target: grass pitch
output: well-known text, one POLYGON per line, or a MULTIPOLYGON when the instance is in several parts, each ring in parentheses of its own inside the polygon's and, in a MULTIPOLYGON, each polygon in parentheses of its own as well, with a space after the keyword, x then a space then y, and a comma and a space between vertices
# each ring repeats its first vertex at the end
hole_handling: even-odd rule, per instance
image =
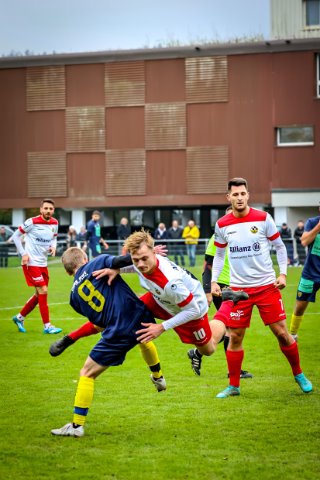
MULTIPOLYGON (((150 381, 148 371, 137 347, 130 352, 123 366, 110 369, 97 379, 93 404, 88 416, 85 437, 80 439, 52 437, 50 431, 72 420, 73 401, 79 370, 98 337, 84 338, 57 358, 50 357, 48 350, 50 343, 61 336, 44 336, 38 308, 26 319, 27 334, 20 334, 11 320, 33 291, 25 285, 21 269, 13 267, 0 270, 0 350, 1 354, 0 373, 1 384, 0 393, 1 414, 0 421, 0 479, 39 479, 168 480, 273 479, 308 480, 319 478, 320 462, 319 420, 320 414, 319 377, 320 370, 319 337, 320 329, 319 302, 310 305, 300 330, 299 344, 302 367, 314 386, 314 392, 308 395, 302 393, 293 380, 289 366, 269 329, 264 327, 256 311, 245 339, 245 354, 244 367, 254 374, 254 378, 241 381, 241 397, 216 400, 215 395, 227 386, 226 364, 222 344, 213 357, 204 358, 201 377, 196 377, 191 370, 186 354, 188 346, 181 344, 174 332, 164 333, 156 342, 168 387, 166 392, 157 393, 150 381)), ((72 279, 65 274, 59 262, 50 266, 49 300, 52 323, 62 328, 65 334, 86 321, 69 307, 68 300, 72 279)), ((288 272, 288 287, 282 292, 288 319, 291 315, 301 268, 291 268, 288 272)), ((143 293, 134 274, 124 277, 137 293, 143 293)), ((201 266, 192 270, 201 279, 201 266)))

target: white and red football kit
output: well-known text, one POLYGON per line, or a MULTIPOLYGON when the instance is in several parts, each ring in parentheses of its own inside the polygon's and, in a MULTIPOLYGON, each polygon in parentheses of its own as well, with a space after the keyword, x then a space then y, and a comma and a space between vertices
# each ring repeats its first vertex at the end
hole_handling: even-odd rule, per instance
POLYGON ((16 246, 18 251, 21 256, 26 255, 30 257, 27 265, 23 266, 23 268, 27 283, 30 286, 35 286, 48 285, 49 277, 47 269, 47 259, 50 247, 56 248, 57 243, 58 221, 54 218, 52 218, 48 221, 44 220, 41 215, 27 219, 17 230, 16 230, 12 238, 16 246), (23 235, 25 244, 23 245, 21 240, 23 235))
POLYGON ((45 221, 41 215, 27 219, 13 235, 13 240, 21 256, 27 254, 29 258, 28 266, 47 266, 47 259, 50 246, 56 248, 58 228, 58 221, 54 218, 50 218, 50 221, 45 221), (25 233, 25 246, 22 245, 21 238, 25 233))
POLYGON ((266 212, 251 208, 245 217, 238 218, 234 216, 232 212, 218 220, 215 227, 215 244, 217 249, 212 268, 212 281, 216 282, 224 263, 225 248, 228 247, 230 270, 230 286, 235 289, 244 289, 249 295, 249 299, 242 302, 233 309, 228 326, 235 328, 243 328, 249 326, 253 305, 258 307, 261 317, 266 325, 285 319, 286 315, 284 310, 280 292, 274 285, 276 278, 270 254, 270 242, 275 247, 280 273, 287 275, 287 255, 285 247, 272 217, 266 212))
POLYGON ((134 265, 133 268, 139 275, 141 285, 148 290, 148 293, 142 296, 141 299, 156 318, 164 320, 162 324, 165 330, 173 328, 179 336, 182 342, 198 345, 203 345, 209 342, 212 335, 207 316, 208 306, 207 300, 201 284, 197 279, 192 277, 189 273, 178 266, 165 257, 157 255, 157 265, 154 271, 150 274, 142 274, 134 265))

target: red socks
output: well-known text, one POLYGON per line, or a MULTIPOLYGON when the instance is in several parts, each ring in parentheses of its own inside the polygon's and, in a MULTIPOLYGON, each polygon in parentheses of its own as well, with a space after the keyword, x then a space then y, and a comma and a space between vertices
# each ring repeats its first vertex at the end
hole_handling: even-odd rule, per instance
POLYGON ((227 350, 226 352, 226 356, 228 365, 229 377, 229 382, 230 386, 239 387, 240 385, 240 378, 241 368, 244 356, 244 350, 237 351, 233 351, 227 350))
POLYGON ((44 324, 50 323, 49 316, 49 310, 47 301, 48 297, 48 296, 47 292, 46 294, 40 294, 38 295, 39 307, 40 312, 43 323, 44 324))
POLYGON ((300 366, 300 361, 298 347, 296 342, 294 342, 294 343, 288 346, 280 346, 280 348, 283 353, 286 357, 289 362, 292 369, 293 375, 295 376, 303 372, 300 366))
POLYGON ((25 317, 37 306, 38 302, 38 296, 34 294, 26 303, 20 312, 20 314, 24 317, 25 317))
POLYGON ((73 332, 69 333, 68 335, 73 341, 77 341, 78 339, 98 333, 98 331, 95 327, 91 322, 87 322, 78 329, 73 332))

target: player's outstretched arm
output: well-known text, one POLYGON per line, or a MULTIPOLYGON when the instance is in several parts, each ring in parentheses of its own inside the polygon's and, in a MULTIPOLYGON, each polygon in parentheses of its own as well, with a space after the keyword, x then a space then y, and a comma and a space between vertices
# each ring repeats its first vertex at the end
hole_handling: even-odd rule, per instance
POLYGON ((137 340, 142 343, 146 343, 156 338, 162 334, 165 330, 162 325, 163 324, 145 323, 141 323, 145 328, 139 330, 135 333, 138 335, 137 340))
POLYGON ((94 278, 100 279, 106 276, 108 276, 108 285, 111 285, 112 282, 120 272, 120 270, 118 269, 103 268, 105 269, 100 269, 93 272, 92 274, 94 278))

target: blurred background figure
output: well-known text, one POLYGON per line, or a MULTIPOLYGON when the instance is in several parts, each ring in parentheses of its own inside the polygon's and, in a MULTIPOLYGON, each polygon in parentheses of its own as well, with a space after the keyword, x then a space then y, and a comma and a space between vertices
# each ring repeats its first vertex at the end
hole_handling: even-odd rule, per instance
POLYGON ((168 239, 168 232, 167 232, 165 224, 162 222, 160 222, 154 233, 154 236, 155 240, 162 242, 160 243, 165 243, 164 241, 168 239))
POLYGON ((108 250, 109 246, 105 240, 101 236, 100 216, 101 218, 100 211, 96 210, 92 212, 92 216, 91 220, 87 223, 87 238, 89 249, 89 255, 90 259, 96 257, 102 253, 101 246, 108 250))
POLYGON ((124 255, 126 254, 126 250, 123 245, 124 240, 131 234, 131 229, 129 225, 128 220, 126 217, 122 217, 124 218, 121 218, 119 226, 117 228, 117 234, 118 240, 122 240, 119 244, 119 254, 124 255))
POLYGON ((77 233, 75 227, 72 225, 70 225, 67 234, 67 248, 77 246, 77 233))
POLYGON ((85 227, 86 226, 82 226, 81 225, 80 230, 76 237, 77 242, 77 246, 81 248, 84 251, 88 250, 87 249, 87 240, 86 242, 87 236, 87 231, 85 227))
POLYGON ((281 229, 279 231, 284 244, 285 244, 287 252, 288 262, 288 266, 293 266, 294 262, 293 247, 293 241, 291 229, 288 227, 287 223, 282 223, 281 229))
POLYGON ((0 227, 0 267, 3 268, 7 268, 8 266, 8 260, 9 242, 10 236, 6 231, 5 227, 0 227))
POLYGON ((296 228, 294 231, 294 236, 296 243, 296 248, 298 259, 298 265, 303 265, 305 264, 306 256, 306 249, 301 243, 301 238, 304 231, 304 222, 301 220, 299 220, 296 228))
MULTIPOLYGON (((175 242, 173 241, 169 243, 169 251, 172 256, 174 256, 174 262, 178 265, 185 266, 184 253, 184 244, 180 241, 175 242), (178 262, 180 258, 180 263, 178 262)), ((168 231, 168 239, 175 240, 181 240, 182 238, 183 229, 179 225, 178 220, 173 220, 171 226, 168 231)))
POLYGON ((189 260, 189 266, 191 267, 195 266, 196 260, 196 250, 198 242, 198 240, 200 236, 200 232, 198 228, 195 224, 194 220, 190 219, 188 222, 188 225, 184 228, 182 236, 185 240, 186 247, 189 260))

